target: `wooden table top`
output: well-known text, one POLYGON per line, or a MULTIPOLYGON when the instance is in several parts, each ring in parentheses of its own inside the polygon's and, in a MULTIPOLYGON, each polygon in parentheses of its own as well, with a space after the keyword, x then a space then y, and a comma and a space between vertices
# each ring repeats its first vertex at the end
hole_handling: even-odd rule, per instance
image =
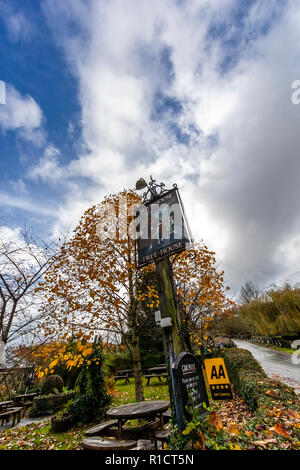
POLYGON ((165 366, 157 366, 152 368, 146 369, 149 371, 167 371, 167 367, 165 366))
POLYGON ((161 413, 167 410, 170 404, 168 401, 164 401, 160 400, 161 401, 145 401, 121 406, 112 408, 108 410, 106 414, 108 417, 122 419, 132 419, 141 418, 149 416, 152 416, 157 413, 161 413))
POLYGON ((9 405, 13 404, 13 401, 8 400, 10 401, 4 401, 0 402, 0 408, 9 406, 9 405))

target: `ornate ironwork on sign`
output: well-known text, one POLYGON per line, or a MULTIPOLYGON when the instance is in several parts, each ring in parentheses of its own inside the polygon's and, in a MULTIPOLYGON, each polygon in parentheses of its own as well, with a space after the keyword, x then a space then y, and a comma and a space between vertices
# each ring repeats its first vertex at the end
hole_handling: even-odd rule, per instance
MULTIPOLYGON (((151 175, 150 177, 150 181, 147 185, 147 191, 143 193, 142 203, 145 204, 152 202, 157 198, 158 198, 169 191, 169 190, 165 189, 165 184, 163 183, 157 184, 155 179, 153 179, 151 175)), ((177 184, 173 184, 173 188, 177 188, 177 184)))

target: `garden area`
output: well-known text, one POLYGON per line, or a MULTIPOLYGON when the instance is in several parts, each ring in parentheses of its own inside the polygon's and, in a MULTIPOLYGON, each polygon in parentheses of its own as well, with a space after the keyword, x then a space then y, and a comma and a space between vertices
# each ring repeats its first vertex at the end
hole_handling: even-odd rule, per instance
MULTIPOLYGON (((209 414, 203 418, 194 410, 192 419, 183 432, 179 433, 175 422, 171 420, 163 426, 168 432, 168 438, 162 446, 167 450, 185 449, 204 450, 261 450, 270 449, 295 450, 300 448, 300 411, 299 400, 292 389, 277 381, 267 378, 259 364, 248 351, 238 349, 234 347, 215 351, 224 357, 234 391, 232 400, 220 402, 213 401, 210 396, 209 414)), ((65 406, 60 405, 61 409, 55 416, 59 423, 65 425, 63 416, 69 416, 69 410, 77 403, 75 422, 68 422, 65 430, 55 427, 53 417, 39 422, 33 422, 25 426, 20 425, 2 431, 0 435, 0 450, 26 450, 30 449, 43 450, 80 450, 87 430, 104 419, 104 412, 108 407, 117 407, 135 402, 135 389, 134 378, 129 378, 128 383, 122 380, 115 383, 113 376, 105 378, 101 372, 98 378, 100 383, 102 378, 102 398, 98 393, 96 402, 87 392, 80 391, 80 386, 84 388, 81 378, 75 388, 77 392, 56 390, 59 382, 51 384, 56 386, 48 396, 48 406, 52 406, 51 397, 67 395, 68 399, 65 406), (91 404, 102 404, 97 410, 91 412, 91 404), (75 393, 72 399, 68 395, 75 393)), ((169 400, 168 385, 155 377, 148 386, 144 377, 143 386, 145 401, 169 400)), ((153 449, 153 442, 142 442, 139 449, 153 449)), ((96 358, 100 366, 101 354, 94 354, 96 358)), ((127 426, 135 426, 135 421, 127 421, 127 426)), ((93 358, 87 354, 87 362, 91 362, 93 358)), ((40 408, 40 414, 45 414, 46 409, 40 408)), ((48 383, 46 379, 41 379, 42 384, 48 383)), ((52 374, 52 378, 58 377, 52 374)), ((53 412, 53 408, 47 411, 53 412)), ((29 410, 29 416, 33 412, 29 410)))

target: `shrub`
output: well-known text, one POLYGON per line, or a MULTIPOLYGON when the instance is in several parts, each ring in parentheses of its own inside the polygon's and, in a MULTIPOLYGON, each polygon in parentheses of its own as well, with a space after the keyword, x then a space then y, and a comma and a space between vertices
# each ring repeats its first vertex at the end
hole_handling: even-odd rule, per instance
POLYGON ((64 411, 56 417, 52 419, 51 426, 52 431, 57 432, 56 429, 65 429, 79 423, 87 423, 96 419, 101 420, 104 416, 107 408, 112 399, 106 392, 103 370, 102 368, 103 364, 102 346, 100 341, 94 341, 92 348, 92 353, 86 356, 84 363, 76 384, 78 391, 74 400, 68 404, 64 411))
POLYGON ((35 417, 51 415, 59 410, 61 410, 65 404, 75 397, 75 391, 69 391, 64 393, 40 396, 34 398, 31 410, 30 411, 30 417, 35 417))
POLYGON ((60 376, 56 375, 47 376, 42 386, 41 393, 43 395, 47 395, 55 393, 60 393, 63 391, 63 387, 64 385, 63 380, 60 376))
POLYGON ((51 419, 51 430, 55 433, 59 433, 67 431, 67 430, 71 428, 73 423, 71 415, 67 416, 56 416, 51 419))
POLYGON ((246 405, 250 411, 254 411, 266 402, 274 399, 273 392, 276 388, 276 400, 285 402, 296 397, 296 394, 284 384, 278 381, 273 380, 267 377, 260 364, 254 358, 250 352, 246 350, 235 348, 221 350, 221 353, 224 358, 230 380, 234 386, 236 391, 244 400, 246 405))
POLYGON ((132 369, 133 367, 133 362, 132 355, 128 352, 130 351, 125 351, 123 352, 111 353, 107 353, 105 356, 105 369, 108 375, 113 375, 117 372, 115 371, 121 370, 132 369))

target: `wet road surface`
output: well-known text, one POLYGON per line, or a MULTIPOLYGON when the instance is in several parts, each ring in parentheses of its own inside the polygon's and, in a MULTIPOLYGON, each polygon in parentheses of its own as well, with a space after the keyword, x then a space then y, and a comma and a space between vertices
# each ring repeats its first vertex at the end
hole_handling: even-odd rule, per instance
MULTIPOLYGON (((295 391, 300 395, 300 364, 294 364, 292 360, 292 355, 254 344, 247 341, 234 339, 235 344, 240 348, 249 350, 253 355, 255 359, 259 361, 266 374, 270 376, 278 379, 295 388, 295 391)), ((298 356, 298 363, 300 359, 300 353, 298 356)))

